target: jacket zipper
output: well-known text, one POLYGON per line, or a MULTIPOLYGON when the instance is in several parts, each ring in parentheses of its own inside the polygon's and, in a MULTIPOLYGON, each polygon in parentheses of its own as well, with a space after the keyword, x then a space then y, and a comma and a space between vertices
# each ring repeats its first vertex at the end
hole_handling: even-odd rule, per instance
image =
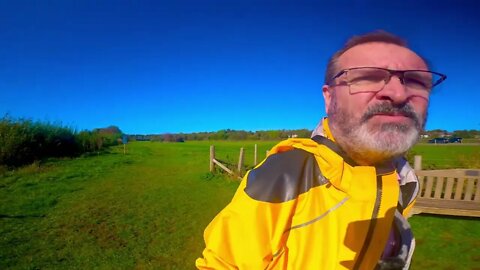
POLYGON ((366 237, 365 242, 361 250, 354 266, 353 269, 360 269, 361 264, 364 260, 366 255, 366 253, 372 241, 372 238, 377 221, 378 216, 380 208, 382 197, 382 177, 378 175, 377 176, 377 186, 376 197, 374 207, 372 214, 372 216, 367 233, 366 237))

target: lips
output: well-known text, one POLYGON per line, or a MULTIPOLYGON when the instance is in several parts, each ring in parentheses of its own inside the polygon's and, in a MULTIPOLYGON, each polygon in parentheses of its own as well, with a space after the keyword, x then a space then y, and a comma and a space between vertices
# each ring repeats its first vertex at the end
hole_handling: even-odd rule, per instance
POLYGON ((377 113, 373 116, 385 116, 398 117, 415 118, 411 114, 403 112, 379 112, 381 113, 377 113))
POLYGON ((415 119, 416 117, 416 115, 412 112, 407 111, 399 110, 394 109, 393 111, 391 110, 384 111, 368 112, 364 115, 364 118, 368 119, 373 117, 376 116, 382 116, 399 117, 403 117, 415 119))
POLYGON ((378 114, 373 115, 371 118, 377 117, 376 118, 386 121, 384 122, 401 122, 410 121, 414 122, 415 120, 415 118, 405 114, 393 114, 389 113, 385 114, 382 113, 378 114))

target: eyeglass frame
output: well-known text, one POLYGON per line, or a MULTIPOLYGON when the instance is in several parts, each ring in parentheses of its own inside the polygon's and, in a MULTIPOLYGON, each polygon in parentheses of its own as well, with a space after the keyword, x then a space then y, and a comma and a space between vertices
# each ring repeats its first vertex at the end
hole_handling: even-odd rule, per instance
MULTIPOLYGON (((367 68, 371 68, 383 70, 388 71, 390 75, 388 78, 389 79, 385 81, 385 85, 386 84, 391 80, 392 76, 396 75, 399 78, 401 83, 406 87, 404 83, 404 76, 405 72, 420 71, 429 73, 434 74, 440 76, 440 78, 436 82, 432 84, 431 88, 429 90, 433 89, 436 86, 446 80, 447 76, 447 75, 440 73, 432 71, 426 70, 394 70, 385 68, 377 67, 371 67, 365 66, 367 67, 356 67, 343 69, 340 71, 327 82, 327 85, 332 86, 336 86, 340 84, 334 85, 332 85, 331 82, 338 78, 347 72, 351 70, 367 68)), ((377 90, 380 91, 381 89, 377 90)))

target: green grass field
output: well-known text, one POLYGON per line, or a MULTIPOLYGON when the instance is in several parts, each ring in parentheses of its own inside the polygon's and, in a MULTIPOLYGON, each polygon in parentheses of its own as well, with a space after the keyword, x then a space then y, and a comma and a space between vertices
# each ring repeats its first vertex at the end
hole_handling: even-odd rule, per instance
MULTIPOLYGON (((245 147, 246 165, 253 165, 253 142, 201 142, 167 143, 136 142, 128 144, 128 154, 123 156, 123 147, 112 148, 111 152, 72 160, 67 159, 35 164, 0 176, 0 269, 194 269, 194 259, 200 255, 203 248, 203 230, 217 212, 229 202, 238 184, 235 179, 219 173, 215 174, 208 173, 209 145, 214 143, 218 158, 233 164, 237 161, 240 147, 245 147)), ((412 269, 480 269, 480 219, 474 219, 419 215, 411 218, 417 240, 417 246, 412 269)), ((453 145, 443 149, 433 146, 418 145, 413 152, 424 155, 424 165, 441 167, 443 163, 429 163, 427 156, 440 158, 446 152, 457 161, 459 156, 480 153, 480 146, 471 146, 464 149, 453 145)), ((257 142, 259 146, 259 158, 264 158, 265 152, 276 142, 257 142)))
POLYGON ((436 145, 428 144, 418 144, 410 151, 410 155, 417 154, 422 155, 423 165, 423 169, 439 169, 462 168, 480 168, 480 144, 440 144, 436 145))

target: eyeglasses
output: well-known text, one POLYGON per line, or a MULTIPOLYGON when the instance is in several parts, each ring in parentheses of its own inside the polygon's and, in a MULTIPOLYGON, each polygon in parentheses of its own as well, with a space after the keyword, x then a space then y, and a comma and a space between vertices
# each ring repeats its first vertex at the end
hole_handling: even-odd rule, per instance
MULTIPOLYGON (((342 82, 349 86, 351 93, 366 92, 377 92, 383 89, 383 88, 390 80, 394 75, 398 77, 400 81, 407 89, 415 91, 420 91, 428 94, 432 88, 444 81, 447 77, 446 75, 435 72, 423 70, 396 70, 374 67, 356 67, 342 70, 331 79, 328 84, 334 86, 336 86, 331 84, 335 79, 344 75, 346 79, 342 82)), ((337 85, 342 85, 342 83, 338 83, 337 85)))

